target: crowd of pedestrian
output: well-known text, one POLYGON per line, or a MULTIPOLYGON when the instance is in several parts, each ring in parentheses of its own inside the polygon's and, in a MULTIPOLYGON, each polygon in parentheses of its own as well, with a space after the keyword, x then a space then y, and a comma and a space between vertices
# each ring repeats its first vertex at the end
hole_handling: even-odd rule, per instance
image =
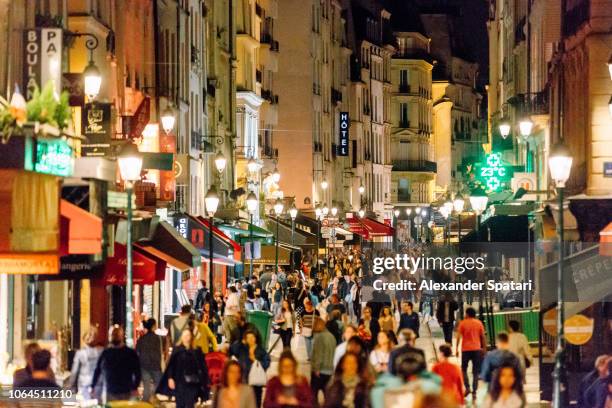
MULTIPOLYGON (((288 273, 282 269, 261 271, 244 281, 233 282, 224 295, 220 292, 211 293, 203 280, 192 304, 183 305, 179 315, 171 321, 164 336, 153 318, 144 320, 134 348, 126 346, 124 329, 116 325, 110 329, 107 347, 99 347, 97 328, 93 328, 83 337, 84 347, 75 354, 69 386, 86 399, 93 398, 108 402, 138 398, 153 402, 162 396, 175 400, 177 408, 193 408, 197 403, 210 400, 213 407, 269 408, 312 407, 358 408, 402 406, 411 407, 459 407, 469 402, 476 406, 478 386, 486 387, 486 395, 477 405, 489 408, 518 408, 526 406, 524 387, 527 369, 532 365, 530 346, 517 321, 510 321, 506 332, 496 333, 495 348, 489 350, 483 324, 472 307, 463 308, 452 293, 439 296, 436 304, 428 294, 368 293, 369 266, 372 253, 332 252, 320 272, 313 268, 309 277, 299 272, 288 273), (426 354, 416 343, 428 320, 435 317, 443 332, 445 341, 436 351, 435 362, 427 361, 426 354), (270 311, 274 341, 264 344, 262 332, 247 318, 249 311, 270 311), (270 378, 271 350, 279 344, 282 348, 275 375, 270 378)), ((612 401, 611 358, 602 355, 596 362, 595 368, 581 384, 579 407, 609 408, 612 401)), ((35 343, 26 350, 27 367, 15 373, 15 384, 29 384, 33 381, 45 381, 47 385, 55 383, 47 356, 35 343)))

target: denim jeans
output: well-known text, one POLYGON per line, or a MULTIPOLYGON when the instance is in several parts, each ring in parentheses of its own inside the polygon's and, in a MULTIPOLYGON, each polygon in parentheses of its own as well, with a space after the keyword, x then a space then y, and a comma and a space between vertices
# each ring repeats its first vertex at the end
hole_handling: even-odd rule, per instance
POLYGON ((308 360, 310 360, 312 355, 313 336, 309 337, 303 336, 305 341, 307 354, 308 356, 308 360))
POLYGON ((143 400, 147 402, 150 401, 151 397, 155 395, 155 391, 162 377, 161 371, 151 370, 142 369, 143 396, 143 400))

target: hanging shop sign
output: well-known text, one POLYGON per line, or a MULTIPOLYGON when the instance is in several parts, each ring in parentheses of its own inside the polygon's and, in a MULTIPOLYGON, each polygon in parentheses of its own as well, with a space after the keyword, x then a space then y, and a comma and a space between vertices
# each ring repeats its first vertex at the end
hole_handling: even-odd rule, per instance
POLYGON ((110 150, 111 136, 112 129, 111 126, 111 104, 107 103, 91 103, 85 105, 82 111, 82 135, 87 138, 87 142, 82 144, 82 156, 107 156, 110 150))
POLYGON ((24 31, 23 66, 23 87, 25 94, 25 99, 30 101, 36 88, 40 89, 47 82, 52 81, 58 96, 61 92, 62 82, 62 29, 56 28, 45 28, 43 29, 29 29, 24 31))
POLYGON ((350 127, 349 112, 339 112, 339 144, 337 150, 337 156, 349 156, 349 125, 350 127))
POLYGON ((485 156, 485 161, 475 164, 475 171, 476 179, 482 183, 488 192, 497 192, 502 190, 507 187, 513 176, 513 167, 504 164, 500 153, 493 152, 485 156))
POLYGON ((19 253, 4 253, 0 255, 0 272, 7 274, 58 274, 60 267, 60 259, 57 254, 35 253, 29 253, 25 254, 19 253))
POLYGON ((56 138, 36 138, 35 153, 33 159, 33 169, 35 172, 63 177, 67 177, 72 176, 74 169, 74 163, 73 150, 65 140, 56 138))
POLYGON ((129 137, 133 139, 134 138, 139 138, 144 130, 150 119, 150 97, 145 97, 140 104, 137 109, 135 113, 132 117, 130 121, 130 130, 129 137))
POLYGON ((172 163, 173 165, 173 170, 160 170, 159 177, 159 192, 161 201, 174 201, 175 199, 176 181, 174 167, 175 162, 174 159, 174 154, 176 150, 176 137, 171 134, 167 134, 164 132, 160 137, 159 144, 161 153, 171 153, 173 157, 172 163))

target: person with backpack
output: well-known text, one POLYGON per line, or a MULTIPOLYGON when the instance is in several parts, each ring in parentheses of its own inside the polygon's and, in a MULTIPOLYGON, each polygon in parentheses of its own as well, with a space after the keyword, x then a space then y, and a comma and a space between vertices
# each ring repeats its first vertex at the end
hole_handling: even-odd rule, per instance
POLYGON ((207 287, 206 281, 201 279, 201 286, 198 290, 195 297, 194 302, 194 310, 197 312, 201 312, 203 308, 205 303, 212 303, 212 296, 210 292, 207 287))
POLYGON ((179 343, 180 337, 182 332, 186 329, 190 329, 192 325, 193 321, 192 311, 191 306, 187 304, 182 306, 179 316, 173 319, 170 325, 169 336, 170 334, 170 343, 172 347, 179 343))

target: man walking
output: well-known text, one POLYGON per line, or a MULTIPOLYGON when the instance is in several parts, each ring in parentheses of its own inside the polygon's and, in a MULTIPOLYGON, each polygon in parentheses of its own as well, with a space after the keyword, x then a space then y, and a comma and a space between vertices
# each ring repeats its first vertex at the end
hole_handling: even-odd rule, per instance
POLYGON ((466 396, 470 394, 471 389, 475 397, 477 392, 479 373, 483 355, 486 350, 486 343, 484 326, 480 320, 476 319, 476 310, 470 306, 466 311, 466 318, 460 322, 457 329, 456 342, 456 354, 459 355, 459 348, 461 345, 461 366, 466 392, 466 396), (470 361, 472 365, 473 383, 473 387, 470 387, 469 377, 467 372, 470 361))
POLYGON ((143 401, 149 401, 154 394, 162 376, 162 363, 164 351, 163 339, 155 333, 157 323, 155 319, 151 318, 143 323, 146 333, 138 341, 136 345, 136 352, 139 358, 142 376, 143 388, 143 401))
POLYGON ((398 333, 403 329, 411 329, 415 334, 417 338, 419 337, 420 325, 420 319, 419 314, 413 311, 413 303, 409 301, 404 301, 401 305, 401 311, 399 325, 398 329, 398 333))
POLYGON ((452 338, 453 330, 455 322, 455 313, 458 308, 457 302, 453 299, 451 295, 446 293, 440 302, 438 302, 436 313, 436 318, 442 329, 443 330, 445 342, 452 345, 452 338))

